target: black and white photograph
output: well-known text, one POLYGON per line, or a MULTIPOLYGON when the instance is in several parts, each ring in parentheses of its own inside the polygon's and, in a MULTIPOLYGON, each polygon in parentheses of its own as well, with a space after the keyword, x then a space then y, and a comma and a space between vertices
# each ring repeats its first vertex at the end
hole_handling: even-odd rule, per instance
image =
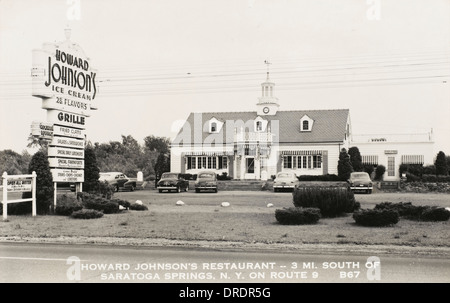
POLYGON ((168 299, 192 301, 276 300, 284 288, 294 292, 299 284, 342 283, 379 284, 402 283, 450 283, 450 0, 153 0, 0 0, 0 166, 1 180, 0 229, 0 283, 148 283, 156 292, 164 283, 168 299))

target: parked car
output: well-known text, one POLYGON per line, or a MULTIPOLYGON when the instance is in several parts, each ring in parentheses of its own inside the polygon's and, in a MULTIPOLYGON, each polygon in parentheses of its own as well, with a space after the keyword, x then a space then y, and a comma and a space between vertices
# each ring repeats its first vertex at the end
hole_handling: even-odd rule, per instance
POLYGON ((279 172, 276 176, 273 184, 274 192, 277 192, 281 190, 286 189, 292 190, 297 186, 299 185, 299 181, 296 174, 292 172, 279 172))
POLYGON ((161 178, 157 183, 157 188, 160 193, 166 190, 169 192, 173 190, 177 191, 178 192, 184 191, 188 191, 189 187, 189 181, 184 179, 179 173, 178 173, 167 172, 162 174, 161 178))
POLYGON ((102 182, 106 181, 111 185, 114 187, 115 191, 119 191, 120 189, 131 190, 129 191, 134 191, 136 187, 136 178, 131 178, 120 172, 101 172, 100 174, 99 181, 102 182))
POLYGON ((202 171, 197 174, 197 178, 195 182, 195 189, 196 193, 198 193, 202 190, 213 190, 216 194, 218 191, 217 176, 215 172, 213 171, 202 171))
POLYGON ((351 172, 349 180, 348 178, 348 182, 352 191, 364 191, 369 194, 371 194, 373 189, 372 179, 371 181, 369 174, 365 172, 351 172))

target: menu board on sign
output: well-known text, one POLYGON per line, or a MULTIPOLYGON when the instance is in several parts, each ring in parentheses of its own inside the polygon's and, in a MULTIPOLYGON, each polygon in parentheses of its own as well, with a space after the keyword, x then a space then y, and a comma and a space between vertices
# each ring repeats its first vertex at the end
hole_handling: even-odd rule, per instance
POLYGON ((53 180, 53 182, 84 182, 84 170, 64 169, 55 168, 50 170, 52 174, 53 180))
POLYGON ((49 146, 48 151, 48 156, 51 157, 60 157, 71 158, 84 159, 84 148, 83 150, 77 149, 72 149, 60 147, 55 147, 49 146))
POLYGON ((61 136, 69 137, 74 138, 84 139, 85 137, 85 130, 62 126, 56 125, 54 125, 53 130, 54 135, 61 136))
POLYGON ((84 160, 79 159, 75 159, 55 158, 49 158, 48 161, 49 161, 49 165, 50 167, 59 168, 83 169, 84 167, 84 160))
POLYGON ((63 147, 76 148, 83 149, 84 147, 84 140, 74 139, 62 137, 58 137, 54 136, 49 144, 51 146, 59 146, 63 147))

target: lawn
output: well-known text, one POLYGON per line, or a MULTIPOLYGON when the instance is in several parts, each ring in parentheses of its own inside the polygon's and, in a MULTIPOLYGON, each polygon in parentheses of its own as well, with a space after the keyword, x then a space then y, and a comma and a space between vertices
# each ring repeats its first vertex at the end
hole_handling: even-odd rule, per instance
MULTIPOLYGON (((362 227, 355 225, 351 214, 336 218, 323 218, 315 225, 287 226, 278 224, 274 215, 275 209, 293 206, 291 193, 221 191, 217 194, 211 193, 196 194, 191 192, 178 194, 166 193, 158 194, 153 189, 133 192, 119 192, 114 196, 132 202, 139 200, 149 207, 147 211, 126 211, 116 214, 108 214, 99 219, 84 220, 52 215, 32 217, 28 216, 8 216, 8 221, 0 223, 0 240, 15 239, 72 239, 94 239, 101 242, 101 238, 114 239, 115 243, 126 242, 132 239, 135 244, 141 240, 164 239, 178 241, 219 241, 223 243, 234 243, 292 245, 323 244, 328 245, 346 244, 355 245, 376 245, 405 247, 450 248, 449 221, 441 222, 424 222, 402 219, 392 227, 362 227), (182 207, 174 204, 180 199, 186 204, 182 207), (221 207, 221 202, 230 202, 230 207, 221 207), (267 203, 272 203, 274 207, 267 207, 267 203)), ((450 206, 450 194, 384 193, 377 193, 370 195, 359 194, 355 195, 362 208, 373 208, 378 202, 411 202, 415 205, 423 205, 450 206)))

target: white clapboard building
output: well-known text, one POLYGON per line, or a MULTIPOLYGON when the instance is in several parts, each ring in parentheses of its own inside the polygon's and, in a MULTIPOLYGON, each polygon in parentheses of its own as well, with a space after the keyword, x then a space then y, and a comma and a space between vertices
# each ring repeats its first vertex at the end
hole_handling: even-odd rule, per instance
POLYGON ((399 179, 398 167, 402 163, 414 163, 431 164, 433 160, 432 138, 420 135, 398 136, 357 136, 352 133, 349 109, 317 110, 298 110, 282 111, 274 93, 274 85, 267 72, 267 80, 261 84, 262 93, 254 111, 242 112, 207 112, 190 114, 171 145, 171 171, 175 172, 195 174, 202 170, 214 170, 218 174, 226 173, 234 179, 266 180, 282 171, 292 171, 298 175, 314 175, 337 174, 340 149, 356 146, 360 149, 364 162, 376 165, 382 164, 387 168, 385 176, 391 180, 399 179))

